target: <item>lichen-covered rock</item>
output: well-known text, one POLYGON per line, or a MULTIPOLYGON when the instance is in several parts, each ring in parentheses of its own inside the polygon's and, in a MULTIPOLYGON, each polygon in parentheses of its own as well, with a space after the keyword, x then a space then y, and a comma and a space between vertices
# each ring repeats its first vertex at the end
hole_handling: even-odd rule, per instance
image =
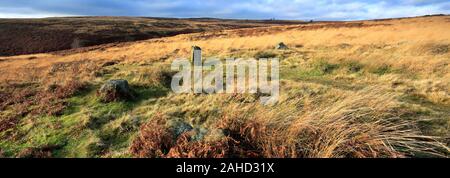
POLYGON ((122 80, 118 79, 120 80, 112 80, 108 81, 103 85, 101 87, 97 92, 97 94, 102 102, 110 102, 122 100, 132 100, 134 97, 131 89, 130 88, 127 80, 122 80))
POLYGON ((194 128, 191 125, 185 122, 181 119, 177 118, 173 119, 172 119, 168 121, 167 120, 166 126, 171 130, 174 135, 175 139, 176 138, 182 134, 186 132, 190 131, 194 128))

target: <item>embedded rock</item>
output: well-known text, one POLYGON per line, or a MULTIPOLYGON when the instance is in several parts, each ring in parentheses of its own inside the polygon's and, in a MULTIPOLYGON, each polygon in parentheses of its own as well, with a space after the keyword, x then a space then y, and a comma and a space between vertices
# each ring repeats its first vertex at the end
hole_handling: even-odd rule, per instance
POLYGON ((112 80, 108 81, 104 84, 100 88, 97 93, 99 97, 102 102, 110 102, 122 100, 132 100, 134 97, 130 88, 127 80, 122 80, 118 79, 120 80, 112 80))

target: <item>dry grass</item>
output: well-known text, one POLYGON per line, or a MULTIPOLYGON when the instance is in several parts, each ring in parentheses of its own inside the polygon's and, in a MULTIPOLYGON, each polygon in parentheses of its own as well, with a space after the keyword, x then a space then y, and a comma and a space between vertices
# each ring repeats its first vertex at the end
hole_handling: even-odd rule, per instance
POLYGON ((348 58, 353 51, 363 48, 373 50, 374 53, 369 53, 364 57, 370 60, 375 57, 381 57, 377 60, 364 62, 388 62, 398 66, 407 65, 412 68, 419 68, 427 72, 424 68, 443 61, 448 54, 439 49, 442 56, 437 58, 431 55, 436 50, 433 46, 430 50, 430 43, 439 48, 450 43, 450 34, 446 33, 450 25, 444 17, 429 17, 422 20, 412 21, 408 19, 376 22, 363 22, 371 26, 335 28, 331 25, 320 28, 302 28, 317 24, 285 27, 277 27, 250 29, 232 30, 221 32, 209 32, 197 34, 178 35, 178 36, 155 40, 150 40, 143 42, 131 43, 121 46, 113 46, 85 52, 62 56, 48 54, 34 55, 36 59, 29 61, 27 56, 12 57, 11 59, 17 58, 12 65, 10 60, 2 61, 1 66, 18 67, 39 61, 38 66, 46 67, 50 63, 86 60, 113 60, 123 57, 130 61, 140 61, 148 59, 156 59, 177 50, 177 56, 185 56, 190 52, 190 48, 194 43, 203 47, 208 55, 216 52, 225 53, 230 49, 272 49, 276 43, 282 41, 289 46, 302 45, 306 47, 324 46, 331 47, 346 44, 352 46, 335 55, 337 59, 344 57, 348 58), (210 34, 209 38, 198 40, 190 40, 190 38, 210 34), (224 37, 215 38, 221 33, 224 37), (431 61, 426 58, 436 58, 431 61), (377 52, 383 52, 383 56, 377 52), (424 63, 429 64, 425 67, 424 63), (396 57, 395 61, 392 57, 396 57))
POLYGON ((171 133, 164 128, 165 121, 158 117, 146 124, 141 127, 141 132, 140 134, 133 143, 130 149, 132 153, 140 157, 164 157, 170 149, 175 143, 174 142, 173 133, 171 133))
MULTIPOLYGON (((188 132, 184 135, 177 137, 170 133, 169 129, 162 127, 161 120, 171 120, 171 116, 150 120, 149 124, 143 126, 131 149, 132 153, 140 157, 256 157, 279 158, 296 158, 300 157, 317 158, 331 158, 352 157, 356 158, 403 157, 412 157, 422 155, 445 157, 442 151, 448 152, 449 148, 437 141, 435 137, 424 136, 416 126, 415 120, 407 118, 408 113, 395 98, 394 94, 386 94, 383 89, 371 88, 354 93, 346 93, 334 94, 335 104, 321 103, 312 103, 308 104, 303 101, 294 99, 275 107, 268 108, 257 104, 243 104, 240 98, 232 97, 230 102, 226 97, 218 96, 213 97, 223 101, 222 105, 224 113, 207 127, 211 129, 219 129, 224 131, 226 136, 221 139, 212 141, 198 141, 190 139, 197 133, 188 132), (296 110, 301 102, 303 107, 296 110), (169 143, 164 149, 160 146, 169 143), (147 146, 139 146, 143 144, 147 146)), ((208 107, 216 99, 208 98, 201 103, 193 102, 204 108, 208 107)), ((190 107, 181 107, 194 109, 195 105, 190 107)), ((320 100, 313 96, 312 100, 320 100)), ((162 111, 164 107, 156 110, 162 111)))
MULTIPOLYGON (((16 119, 20 117, 26 116, 27 114, 38 115, 61 115, 66 105, 65 99, 72 96, 81 90, 85 89, 87 84, 76 81, 69 81, 64 86, 56 85, 52 85, 47 88, 33 88, 33 86, 29 87, 19 88, 10 88, 6 90, 8 91, 3 91, 4 95, 1 100, 0 110, 5 110, 11 107, 14 111, 12 116, 5 116, 7 117, 16 119)), ((3 122, 12 123, 11 119, 7 119, 3 122)))
MULTIPOLYGON (((39 115, 54 115, 64 110, 64 101, 72 96, 78 85, 70 86, 71 81, 87 82, 96 86, 101 82, 113 78, 127 79, 133 87, 138 87, 141 99, 131 102, 96 103, 95 94, 72 98, 72 104, 81 109, 60 117, 73 130, 67 131, 72 137, 65 149, 75 150, 93 140, 98 140, 102 154, 93 156, 174 157, 259 157, 280 158, 303 157, 337 158, 348 157, 360 158, 375 157, 448 157, 450 152, 448 141, 450 137, 450 74, 448 46, 450 42, 450 24, 447 16, 392 20, 338 23, 325 23, 220 31, 181 35, 171 37, 117 45, 106 45, 63 54, 39 54, 31 56, 12 56, 0 60, 1 81, 11 88, 5 87, 0 88, 0 109, 4 110, 1 114, 0 131, 11 129, 19 123, 24 122, 35 112, 39 115), (276 56, 281 58, 281 95, 278 104, 271 106, 262 106, 257 95, 245 94, 226 94, 204 95, 163 93, 154 86, 166 87, 172 73, 168 72, 167 65, 176 57, 189 57, 191 45, 201 46, 204 50, 204 56, 233 57, 276 56), (117 134, 117 129, 104 129, 123 115, 138 117, 139 122, 144 124, 117 134), (178 134, 166 124, 180 120, 192 126, 193 130, 178 134), (95 128, 78 127, 86 118, 100 118, 95 128), (29 86, 19 88, 18 84, 29 84, 38 88, 55 88, 53 92, 34 90, 29 86), (290 50, 274 50, 275 45, 280 42, 286 43, 290 50), (113 60, 115 64, 104 64, 113 60), (97 117, 87 117, 92 113, 97 117), (56 83, 58 87, 49 87, 56 83)), ((5 147, 0 149, 10 155, 18 154, 5 147)), ((0 141, 0 145, 12 145, 7 141, 0 141)), ((19 142, 10 141, 13 145, 19 142)))
POLYGON ((275 131, 256 134, 260 136, 269 133, 265 136, 275 140, 268 140, 263 137, 262 144, 266 154, 265 156, 272 157, 309 157, 313 158, 318 157, 322 158, 339 157, 357 157, 361 158, 372 157, 408 157, 420 152, 437 153, 431 148, 446 148, 435 142, 432 137, 424 137, 415 127, 413 122, 401 117, 402 114, 397 103, 395 103, 392 96, 383 94, 381 90, 374 89, 359 92, 346 97, 340 100, 333 105, 329 106, 322 106, 302 114, 290 123, 283 123, 288 126, 285 128, 277 126, 280 123, 273 123, 269 118, 264 121, 270 125, 274 125, 275 131))

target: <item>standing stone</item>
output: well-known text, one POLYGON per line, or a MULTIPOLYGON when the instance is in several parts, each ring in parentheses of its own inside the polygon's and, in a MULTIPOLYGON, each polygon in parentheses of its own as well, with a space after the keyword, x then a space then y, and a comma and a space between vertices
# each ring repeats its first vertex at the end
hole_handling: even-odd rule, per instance
POLYGON ((193 71, 194 77, 194 93, 202 93, 203 89, 203 83, 202 85, 203 80, 202 73, 203 73, 201 48, 197 46, 193 46, 192 49, 193 50, 192 54, 192 58, 194 65, 194 73, 193 71))
POLYGON ((197 46, 193 46, 192 48, 193 52, 192 59, 193 61, 195 66, 202 66, 202 61, 201 50, 202 50, 201 48, 197 46))

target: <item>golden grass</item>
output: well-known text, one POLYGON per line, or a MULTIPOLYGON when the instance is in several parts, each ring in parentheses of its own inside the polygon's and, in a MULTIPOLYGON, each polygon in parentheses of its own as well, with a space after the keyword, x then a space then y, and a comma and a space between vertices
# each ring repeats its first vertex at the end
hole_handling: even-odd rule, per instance
MULTIPOLYGON (((263 50, 273 48, 276 43, 281 41, 289 46, 302 45, 308 50, 318 46, 327 48, 347 44, 351 47, 337 50, 332 60, 355 58, 362 62, 375 65, 380 63, 393 65, 399 67, 404 67, 419 73, 429 74, 437 67, 444 65, 442 70, 448 70, 448 53, 436 56, 432 54, 433 45, 444 44, 450 44, 450 38, 448 17, 425 17, 414 20, 408 19, 384 21, 371 21, 362 23, 372 26, 333 28, 332 25, 317 29, 302 29, 302 27, 314 26, 316 24, 278 27, 232 30, 228 30, 220 32, 208 32, 196 34, 179 35, 174 37, 144 41, 94 50, 71 54, 64 56, 48 54, 28 55, 6 58, 0 64, 0 68, 5 72, 0 79, 18 79, 17 74, 29 69, 27 67, 47 69, 54 63, 76 61, 103 61, 123 59, 127 62, 149 60, 157 60, 179 49, 171 58, 180 57, 188 57, 191 45, 197 45, 203 47, 206 55, 225 55, 232 49, 249 50, 263 50), (29 61, 30 55, 37 58, 29 61), (358 50, 364 50, 366 53, 359 53, 358 50), (200 38, 205 35, 208 38, 200 38)), ((40 75, 46 71, 38 71, 40 75)), ((450 78, 446 73, 445 77, 450 78)))
POLYGON ((443 130, 439 136, 429 136, 423 133, 418 123, 422 120, 417 117, 415 107, 431 112, 425 118, 441 117, 450 124, 447 110, 450 103, 450 53, 446 50, 450 42, 450 24, 448 16, 378 21, 348 22, 344 24, 328 23, 219 31, 185 35, 116 45, 108 45, 71 52, 8 57, 0 60, 1 80, 9 83, 39 83, 46 85, 77 80, 99 83, 98 73, 108 73, 102 65, 108 61, 120 61, 119 65, 107 69, 118 68, 116 72, 111 72, 111 78, 126 78, 133 86, 147 86, 164 83, 166 79, 164 66, 177 57, 189 57, 192 44, 203 47, 205 57, 214 56, 224 57, 237 56, 252 57, 260 51, 269 51, 282 58, 282 70, 315 68, 318 63, 323 62, 325 68, 334 65, 339 66, 327 76, 310 76, 293 72, 294 77, 282 79, 280 102, 274 106, 263 106, 258 101, 258 95, 244 94, 229 95, 225 94, 205 95, 184 94, 178 95, 170 93, 166 96, 145 100, 127 113, 148 119, 148 123, 143 125, 130 147, 117 153, 121 156, 130 153, 137 157, 316 157, 324 158, 341 157, 398 157, 433 156, 448 157, 450 151, 446 139, 450 138, 450 126, 440 125, 443 130), (208 129, 203 141, 190 140, 197 133, 187 133, 177 138, 162 123, 179 118, 196 127, 208 129), (352 63, 361 64, 363 72, 349 72, 345 67, 352 63), (278 51, 273 49, 278 42, 284 42, 291 49, 284 51, 278 51), (406 96, 420 100, 409 103, 401 100, 406 96), (225 136, 215 140, 215 131, 223 131, 225 136))
MULTIPOLYGON (((271 107, 263 106, 257 103, 253 95, 207 95, 203 96, 185 95, 175 95, 161 98, 157 106, 137 108, 135 114, 151 115, 156 114, 159 119, 152 119, 149 125, 143 126, 140 133, 132 147, 132 152, 138 157, 253 157, 286 158, 308 157, 313 158, 330 158, 353 157, 357 158, 380 157, 412 157, 421 155, 436 156, 447 156, 441 153, 450 151, 448 147, 437 141, 438 137, 424 136, 417 127, 414 118, 408 118, 408 111, 395 98, 395 94, 386 92, 385 88, 371 87, 360 91, 352 92, 332 89, 320 96, 309 93, 315 93, 306 89, 294 93, 284 94, 279 104, 271 107), (172 141, 172 136, 163 136, 171 133, 168 128, 154 123, 169 120, 176 117, 192 118, 191 124, 210 129, 205 138, 213 135, 216 129, 223 130, 228 132, 224 140, 200 141, 189 141, 192 135, 182 136, 172 141), (213 118, 209 118, 196 124, 195 117, 202 117, 215 110, 220 106, 219 112, 215 113, 213 118), (163 138, 171 145, 163 149, 159 147, 161 140, 157 138, 163 138), (185 113, 184 116, 177 115, 178 112, 185 113)), ((324 88, 319 87, 316 92, 323 92, 324 88)))

